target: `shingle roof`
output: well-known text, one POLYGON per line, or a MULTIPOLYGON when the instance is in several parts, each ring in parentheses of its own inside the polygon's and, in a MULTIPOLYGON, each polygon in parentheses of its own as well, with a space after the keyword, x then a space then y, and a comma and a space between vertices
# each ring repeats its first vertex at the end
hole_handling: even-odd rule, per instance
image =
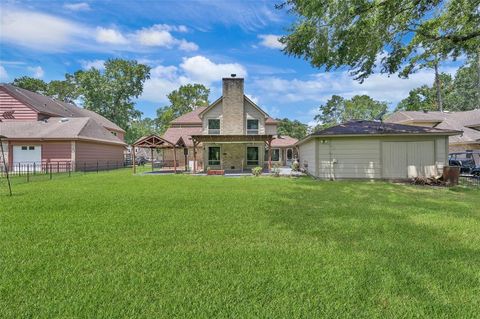
POLYGON ((419 122, 434 119, 439 123, 435 128, 451 130, 459 130, 464 131, 462 135, 450 137, 450 143, 465 143, 480 142, 480 132, 469 127, 480 123, 480 109, 475 110, 459 112, 435 112, 401 111, 395 113, 386 120, 386 122, 406 123, 411 122, 419 122))
POLYGON ((299 141, 298 140, 298 139, 288 136, 283 135, 281 136, 275 136, 275 139, 273 139, 271 144, 273 148, 274 147, 287 147, 292 146, 299 141))
POLYGON ((383 123, 372 121, 356 120, 358 121, 350 121, 331 127, 315 132, 310 135, 315 136, 347 135, 387 135, 410 134, 440 134, 451 135, 461 133, 461 131, 440 129, 420 126, 416 126, 391 123, 383 123))
POLYGON ((200 113, 207 108, 205 107, 197 107, 196 109, 177 118, 170 122, 172 124, 202 124, 202 121, 199 116, 199 112, 200 113))
POLYGON ((75 105, 56 100, 52 98, 33 92, 8 84, 0 84, 0 87, 4 88, 7 92, 23 103, 27 104, 35 110, 40 113, 48 114, 57 117, 90 117, 99 124, 105 127, 118 131, 125 132, 124 130, 114 123, 102 116, 92 111, 75 106, 75 105))
POLYGON ((202 128, 200 127, 183 127, 181 128, 169 127, 162 137, 170 142, 175 144, 179 140, 180 136, 188 147, 193 147, 193 143, 191 139, 190 138, 191 135, 198 135, 202 134, 202 128))
POLYGON ((95 141, 114 144, 126 145, 107 130, 92 119, 87 117, 65 118, 52 117, 45 121, 20 121, 4 122, 0 123, 0 134, 9 139, 50 139, 75 140, 77 139, 95 141))

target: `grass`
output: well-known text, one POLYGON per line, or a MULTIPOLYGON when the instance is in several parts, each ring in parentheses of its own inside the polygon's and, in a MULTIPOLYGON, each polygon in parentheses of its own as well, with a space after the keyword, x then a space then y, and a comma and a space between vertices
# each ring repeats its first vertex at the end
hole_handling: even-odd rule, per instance
POLYGON ((434 189, 384 183, 350 182, 319 182, 308 179, 199 177, 183 176, 132 176, 128 169, 112 172, 15 185, 13 198, 6 196, 4 184, 0 182, 0 317, 52 318, 56 317, 115 318, 198 318, 225 317, 312 318, 316 317, 361 318, 470 318, 479 317, 480 301, 480 191, 471 189, 434 189))

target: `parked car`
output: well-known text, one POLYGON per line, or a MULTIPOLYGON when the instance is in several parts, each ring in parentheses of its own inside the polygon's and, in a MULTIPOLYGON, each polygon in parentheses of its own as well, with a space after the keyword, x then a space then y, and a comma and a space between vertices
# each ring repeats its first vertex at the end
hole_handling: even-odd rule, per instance
POLYGON ((479 152, 460 152, 454 153, 449 154, 449 166, 460 166, 460 173, 463 174, 476 175, 480 175, 480 163, 476 164, 475 158, 480 156, 479 152))

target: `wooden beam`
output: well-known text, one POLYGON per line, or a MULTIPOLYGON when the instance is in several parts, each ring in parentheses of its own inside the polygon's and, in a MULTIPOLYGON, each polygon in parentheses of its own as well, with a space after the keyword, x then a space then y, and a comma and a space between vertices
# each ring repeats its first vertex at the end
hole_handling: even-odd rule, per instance
POLYGON ((270 173, 271 171, 271 158, 272 152, 271 143, 271 139, 269 139, 268 142, 268 167, 270 173))
POLYGON ((177 166, 176 151, 176 147, 173 148, 174 158, 174 171, 176 174, 177 170, 177 166))
POLYGON ((195 140, 193 140, 193 161, 194 159, 193 166, 193 173, 196 174, 196 148, 197 144, 195 140))
POLYGON ((153 152, 153 148, 149 148, 151 149, 151 170, 153 173, 154 169, 154 165, 153 152))

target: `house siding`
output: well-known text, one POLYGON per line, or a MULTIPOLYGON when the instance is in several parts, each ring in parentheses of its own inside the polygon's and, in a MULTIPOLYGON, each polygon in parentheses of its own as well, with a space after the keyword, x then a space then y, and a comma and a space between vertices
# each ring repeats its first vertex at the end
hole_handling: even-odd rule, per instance
POLYGON ((265 116, 256 108, 249 102, 245 99, 244 106, 245 112, 245 116, 243 120, 244 126, 245 134, 247 133, 246 129, 247 119, 257 119, 259 124, 258 134, 265 134, 266 129, 265 128, 265 116))
POLYGON ((76 157, 75 160, 77 167, 82 168, 82 165, 86 165, 87 168, 96 165, 97 161, 100 165, 111 165, 118 164, 119 166, 123 165, 124 155, 124 147, 120 145, 116 145, 97 143, 88 142, 80 141, 76 141, 75 152, 76 157))
POLYGON ((25 104, 19 101, 15 98, 6 92, 0 87, 0 116, 2 121, 22 121, 37 120, 37 112, 25 104), (13 115, 15 119, 6 119, 1 115, 5 112, 9 111, 14 111, 13 115))
POLYGON ((316 156, 315 152, 316 144, 316 139, 312 139, 301 145, 299 149, 299 158, 301 167, 306 170, 309 174, 314 176, 318 176, 316 170, 317 165, 316 164, 316 156))
POLYGON ((389 137, 351 137, 315 138, 299 146, 301 163, 308 162, 308 173, 322 179, 369 179, 392 178, 404 178, 418 176, 427 176, 441 174, 441 169, 448 163, 446 137, 430 136, 414 136, 398 137, 393 136, 389 137), (310 162, 316 162, 316 168, 310 168, 310 162), (389 162, 384 161, 388 158, 389 162))

